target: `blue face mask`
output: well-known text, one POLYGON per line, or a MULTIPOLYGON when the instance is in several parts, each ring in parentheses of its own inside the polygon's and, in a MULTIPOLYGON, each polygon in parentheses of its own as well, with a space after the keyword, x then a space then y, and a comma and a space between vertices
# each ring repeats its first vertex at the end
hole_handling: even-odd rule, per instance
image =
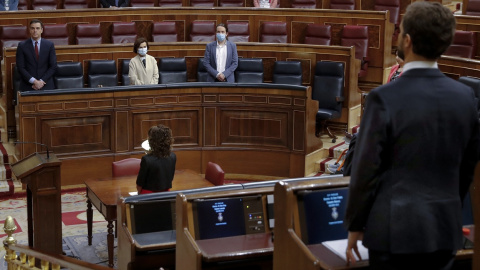
POLYGON ((139 55, 144 56, 147 54, 148 49, 146 48, 139 48, 137 51, 139 55))
POLYGON ((216 35, 218 41, 223 42, 225 40, 226 36, 226 34, 218 33, 216 35))

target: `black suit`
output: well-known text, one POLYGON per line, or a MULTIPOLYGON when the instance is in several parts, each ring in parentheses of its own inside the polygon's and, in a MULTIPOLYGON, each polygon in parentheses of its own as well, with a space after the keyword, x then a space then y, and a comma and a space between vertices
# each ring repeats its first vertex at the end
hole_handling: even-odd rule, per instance
MULTIPOLYGON (((107 8, 109 8, 111 6, 116 6, 115 4, 115 0, 100 0, 102 7, 107 8)), ((129 0, 118 0, 118 7, 128 7, 129 5, 129 0)))
POLYGON ((479 122, 474 94, 470 88, 445 76, 437 69, 418 68, 406 71, 396 80, 369 92, 354 154, 349 196, 345 223, 350 231, 364 231, 363 244, 371 250, 399 254, 426 253, 442 250, 455 251, 462 248, 462 220, 461 203, 472 180, 474 167, 478 159, 479 137, 479 122))
POLYGON ((151 154, 144 155, 141 160, 139 173, 137 177, 136 184, 144 189, 152 191, 164 191, 171 188, 175 172, 176 160, 176 155, 172 151, 169 157, 159 158, 151 154))
POLYGON ((50 90, 55 88, 53 77, 56 71, 57 65, 55 49, 53 43, 47 40, 42 38, 40 43, 39 58, 37 59, 32 41, 32 39, 28 39, 19 43, 16 52, 16 64, 22 79, 20 83, 19 91, 25 91, 34 90, 31 83, 28 82, 32 77, 38 80, 42 80, 46 83, 41 90, 50 90))

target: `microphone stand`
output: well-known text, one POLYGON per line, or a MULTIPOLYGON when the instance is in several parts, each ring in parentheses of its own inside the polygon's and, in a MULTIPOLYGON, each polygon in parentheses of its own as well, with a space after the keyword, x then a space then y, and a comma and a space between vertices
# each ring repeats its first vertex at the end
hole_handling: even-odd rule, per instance
POLYGON ((16 141, 15 140, 14 145, 19 144, 34 144, 42 146, 46 148, 46 155, 47 161, 50 157, 49 154, 49 150, 47 145, 42 143, 34 142, 26 142, 16 141))

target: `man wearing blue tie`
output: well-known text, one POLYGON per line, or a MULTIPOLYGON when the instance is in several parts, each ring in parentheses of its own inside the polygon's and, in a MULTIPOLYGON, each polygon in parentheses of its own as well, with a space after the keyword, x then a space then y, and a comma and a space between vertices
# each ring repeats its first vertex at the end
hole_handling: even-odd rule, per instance
POLYGON ((40 38, 43 31, 43 23, 39 20, 35 19, 30 22, 29 29, 31 38, 21 42, 18 45, 16 55, 16 65, 22 79, 20 83, 19 91, 38 90, 50 90, 55 88, 53 77, 55 74, 57 66, 56 54, 53 42, 40 38))
POLYGON ((103 8, 115 8, 128 7, 129 5, 129 0, 100 0, 101 4, 103 8))

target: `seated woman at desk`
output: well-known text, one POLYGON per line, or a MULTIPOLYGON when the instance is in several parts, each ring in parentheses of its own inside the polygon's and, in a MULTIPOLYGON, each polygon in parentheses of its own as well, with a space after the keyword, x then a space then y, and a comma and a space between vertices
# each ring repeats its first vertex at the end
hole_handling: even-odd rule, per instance
POLYGON ((144 194, 156 192, 167 191, 172 187, 172 182, 174 177, 176 162, 176 155, 171 151, 174 140, 172 136, 172 132, 170 128, 163 125, 156 126, 152 126, 148 132, 148 140, 150 147, 150 152, 142 157, 138 176, 136 182, 138 194, 144 194))
POLYGON ((159 75, 157 63, 155 58, 147 54, 149 46, 148 47, 148 42, 145 38, 141 37, 136 40, 134 44, 133 52, 137 54, 135 57, 130 60, 129 67, 129 71, 128 75, 130 80, 130 85, 143 85, 158 84, 159 75))

